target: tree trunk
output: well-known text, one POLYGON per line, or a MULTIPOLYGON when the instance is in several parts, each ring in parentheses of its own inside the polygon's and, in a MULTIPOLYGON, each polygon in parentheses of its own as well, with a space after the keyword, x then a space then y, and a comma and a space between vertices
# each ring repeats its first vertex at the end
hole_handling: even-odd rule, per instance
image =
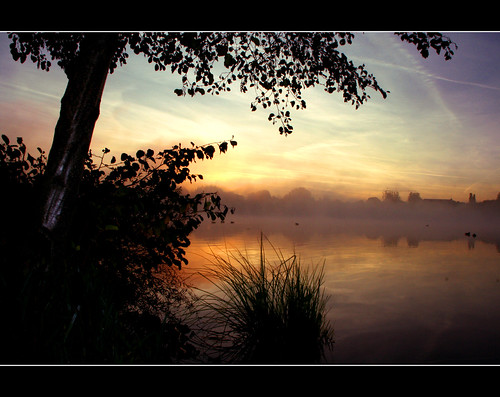
POLYGON ((68 84, 61 102, 60 116, 56 126, 52 146, 49 154, 46 175, 46 187, 42 210, 41 228, 44 233, 53 242, 64 242, 71 223, 75 200, 77 197, 85 160, 88 153, 95 124, 99 115, 100 103, 111 60, 116 50, 117 35, 90 33, 80 42, 80 53, 65 71, 68 77, 68 84))

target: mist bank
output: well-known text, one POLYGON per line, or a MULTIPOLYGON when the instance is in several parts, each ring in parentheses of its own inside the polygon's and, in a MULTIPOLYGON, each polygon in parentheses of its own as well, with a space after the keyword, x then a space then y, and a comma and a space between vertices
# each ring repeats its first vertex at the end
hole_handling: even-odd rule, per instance
POLYGON ((478 202, 474 200, 466 203, 447 199, 427 199, 419 197, 410 201, 402 201, 398 195, 384 193, 382 198, 370 197, 365 200, 351 201, 344 201, 326 196, 317 198, 306 188, 295 188, 288 193, 280 197, 272 195, 267 189, 243 195, 213 186, 197 190, 217 192, 225 205, 235 208, 235 214, 246 216, 266 216, 296 218, 310 217, 331 219, 388 220, 413 220, 425 225, 434 224, 438 222, 480 222, 490 224, 496 224, 500 219, 500 198, 478 202))
POLYGON ((262 234, 280 249, 315 244, 320 249, 328 247, 332 241, 339 242, 346 238, 351 238, 356 236, 373 240, 380 240, 383 246, 391 247, 400 246, 417 247, 421 242, 430 241, 450 242, 460 240, 473 249, 476 242, 493 244, 500 253, 500 227, 498 222, 481 221, 473 218, 465 219, 459 218, 437 219, 427 224, 425 220, 402 218, 381 219, 365 218, 343 218, 308 216, 281 215, 277 216, 269 215, 244 215, 236 213, 229 216, 224 223, 216 221, 212 222, 204 222, 192 233, 209 245, 224 244, 229 241, 257 242, 262 234))

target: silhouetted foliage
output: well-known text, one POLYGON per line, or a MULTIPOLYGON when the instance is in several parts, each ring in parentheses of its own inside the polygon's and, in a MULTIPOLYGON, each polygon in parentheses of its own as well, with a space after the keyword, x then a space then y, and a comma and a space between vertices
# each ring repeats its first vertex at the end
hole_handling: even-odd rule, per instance
POLYGON ((175 265, 180 269, 183 263, 187 263, 183 251, 189 244, 188 235, 199 226, 205 216, 212 221, 223 220, 231 209, 221 204, 221 198, 215 193, 199 193, 193 196, 183 194, 180 185, 187 181, 191 182, 204 176, 191 173, 188 166, 193 161, 213 158, 217 146, 221 154, 227 151, 227 141, 214 145, 184 147, 180 144, 156 154, 150 149, 137 151, 134 157, 122 152, 119 164, 114 156, 107 165, 104 161, 104 157, 110 150, 104 149, 99 164, 94 164, 92 155, 88 158, 83 176, 80 199, 80 221, 82 226, 78 231, 82 237, 89 234, 106 237, 97 239, 108 256, 117 249, 116 257, 125 263, 138 263, 148 269, 160 264, 175 265))
POLYGON ((31 238, 37 229, 39 199, 41 192, 43 175, 45 171, 47 159, 46 154, 41 148, 37 148, 38 153, 37 157, 32 156, 27 149, 21 137, 17 138, 14 144, 7 136, 2 134, 2 142, 0 142, 0 184, 2 191, 0 195, 0 207, 2 223, 0 230, 0 248, 2 253, 1 257, 5 259, 17 249, 20 255, 28 249, 31 238))
MULTIPOLYGON (((251 109, 255 111, 258 105, 265 109, 274 109, 267 118, 274 123, 278 122, 280 134, 290 134, 292 130, 290 110, 306 108, 306 102, 301 96, 304 89, 321 85, 327 93, 341 92, 345 102, 349 102, 358 107, 370 98, 365 89, 370 88, 386 97, 387 91, 381 88, 373 75, 368 73, 364 65, 355 66, 340 50, 343 46, 352 44, 355 34, 347 32, 168 32, 157 33, 147 32, 143 33, 116 33, 116 49, 109 68, 110 74, 118 67, 126 64, 128 56, 127 47, 136 54, 143 54, 157 71, 170 70, 182 76, 182 87, 174 91, 180 96, 210 93, 215 94, 230 90, 233 83, 239 82, 239 88, 243 93, 254 88, 256 96, 251 105, 251 109), (228 70, 215 77, 213 70, 218 63, 228 70)), ((67 73, 71 73, 71 65, 78 57, 80 44, 89 33, 11 33, 11 52, 14 59, 24 63, 28 58, 43 70, 49 70, 51 66, 49 54, 67 73)), ((396 32, 401 40, 415 45, 424 58, 428 57, 430 47, 439 55, 442 51, 446 60, 452 59, 456 44, 440 33, 409 32, 396 32)))
MULTIPOLYGON (((237 81, 242 92, 255 90, 255 99, 251 104, 251 109, 256 110, 258 106, 270 110, 268 120, 278 124, 280 134, 289 135, 293 130, 290 110, 306 108, 306 103, 301 92, 308 87, 322 86, 327 93, 340 92, 345 100, 358 107, 368 99, 367 89, 371 88, 386 98, 387 92, 381 88, 373 75, 368 73, 364 65, 356 66, 339 49, 353 40, 355 34, 343 32, 205 32, 125 33, 9 33, 12 42, 10 46, 13 59, 24 63, 28 58, 43 70, 49 70, 54 59, 68 76, 68 85, 62 100, 60 113, 49 158, 47 193, 44 198, 42 225, 56 246, 61 242, 71 221, 70 216, 81 175, 84 154, 88 151, 95 123, 99 114, 99 105, 108 72, 112 73, 118 65, 126 64, 129 49, 136 54, 143 54, 157 71, 168 69, 182 76, 182 87, 175 90, 178 96, 231 91, 231 85, 237 81), (224 71, 216 77, 213 70, 222 66, 224 71)), ((415 45, 424 57, 428 56, 430 47, 439 54, 443 50, 445 59, 451 58, 455 44, 439 33, 396 33, 405 41, 415 45)))
POLYGON ((399 192, 395 190, 386 189, 383 193, 382 198, 383 201, 386 202, 398 203, 402 201, 400 197, 399 192))
POLYGON ((119 163, 113 156, 107 164, 105 157, 110 151, 104 148, 101 156, 89 155, 86 161, 79 195, 63 261, 50 268, 50 246, 37 229, 37 211, 46 163, 45 153, 40 149, 36 158, 28 154, 21 137, 14 144, 3 134, 0 148, 0 172, 2 228, 0 242, 0 273, 3 327, 0 335, 3 346, 0 358, 2 362, 84 363, 157 362, 168 363, 196 356, 197 351, 189 342, 190 329, 181 321, 179 308, 190 303, 190 293, 177 271, 187 262, 184 249, 189 245, 189 235, 205 218, 223 221, 230 209, 223 205, 217 193, 200 193, 193 196, 183 194, 179 184, 203 177, 190 173, 188 166, 193 161, 213 158, 217 146, 222 154, 229 148, 227 142, 184 148, 180 144, 156 154, 150 149, 137 151, 135 156, 122 153, 119 163))
POLYGON ((418 203, 422 201, 422 199, 420 195, 420 193, 416 192, 410 192, 408 196, 408 203, 418 203))
POLYGON ((415 45, 420 53, 426 59, 429 55, 429 48, 433 48, 438 55, 443 51, 444 60, 450 60, 454 54, 453 48, 457 49, 457 45, 448 38, 437 32, 432 33, 416 32, 409 33, 407 32, 399 32, 395 34, 400 36, 401 40, 415 45))

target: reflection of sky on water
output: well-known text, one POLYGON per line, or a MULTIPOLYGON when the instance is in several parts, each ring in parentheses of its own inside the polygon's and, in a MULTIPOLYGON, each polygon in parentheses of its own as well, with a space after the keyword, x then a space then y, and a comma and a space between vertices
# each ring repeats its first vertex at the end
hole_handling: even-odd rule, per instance
MULTIPOLYGON (((282 251, 285 257, 295 252, 306 265, 325 262, 325 292, 331 296, 329 318, 334 326, 336 338, 335 348, 328 358, 330 363, 465 363, 500 362, 500 310, 496 310, 500 297, 500 254, 496 246, 493 231, 482 230, 487 240, 466 238, 463 231, 449 226, 431 229, 425 225, 399 225, 391 230, 387 225, 336 224, 307 220, 297 222, 283 219, 279 223, 269 224, 255 218, 222 224, 206 224, 192 235, 192 245, 188 251, 189 269, 201 268, 207 262, 198 256, 199 251, 207 253, 209 247, 217 253, 240 251, 257 260, 259 256, 260 230, 266 235, 274 246, 282 251), (314 230, 307 227, 307 222, 313 222, 314 230)), ((266 245, 266 254, 272 262, 275 257, 271 247, 266 245)))

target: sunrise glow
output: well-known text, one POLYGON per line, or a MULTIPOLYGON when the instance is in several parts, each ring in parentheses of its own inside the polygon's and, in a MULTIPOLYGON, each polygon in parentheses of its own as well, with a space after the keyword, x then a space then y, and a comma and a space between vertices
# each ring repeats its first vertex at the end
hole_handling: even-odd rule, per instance
MULTIPOLYGON (((222 155, 217 154, 213 160, 198 162, 192 166, 192 173, 203 173, 204 179, 200 186, 216 186, 235 192, 266 190, 281 196, 294 187, 305 187, 318 196, 328 195, 346 199, 366 199, 372 196, 379 197, 385 188, 397 189, 405 200, 410 191, 416 191, 426 198, 450 198, 465 201, 471 191, 480 199, 494 199, 499 191, 498 103, 500 98, 500 79, 496 73, 500 51, 500 33, 445 33, 459 45, 453 60, 447 61, 435 54, 424 60, 413 47, 402 42, 389 32, 357 33, 352 46, 344 48, 355 63, 363 64, 390 93, 386 100, 374 92, 369 92, 372 98, 357 110, 343 102, 339 93, 327 94, 318 87, 303 93, 308 109, 292 112, 294 133, 287 137, 279 135, 277 127, 267 120, 268 113, 261 109, 251 112, 252 93, 241 94, 235 86, 231 92, 216 96, 178 97, 172 91, 180 85, 180 76, 155 71, 142 56, 131 56, 128 64, 108 77, 101 105, 101 113, 93 136, 92 150, 99 151, 106 146, 114 153, 131 152, 141 148, 164 149, 179 143, 189 146, 191 141, 199 145, 234 138, 239 144, 222 155)), ((21 65, 10 58, 7 34, 0 34, 0 117, 2 133, 13 137, 22 135, 29 148, 42 147, 48 152, 66 83, 65 74, 55 66, 48 74, 29 62, 21 65)))

